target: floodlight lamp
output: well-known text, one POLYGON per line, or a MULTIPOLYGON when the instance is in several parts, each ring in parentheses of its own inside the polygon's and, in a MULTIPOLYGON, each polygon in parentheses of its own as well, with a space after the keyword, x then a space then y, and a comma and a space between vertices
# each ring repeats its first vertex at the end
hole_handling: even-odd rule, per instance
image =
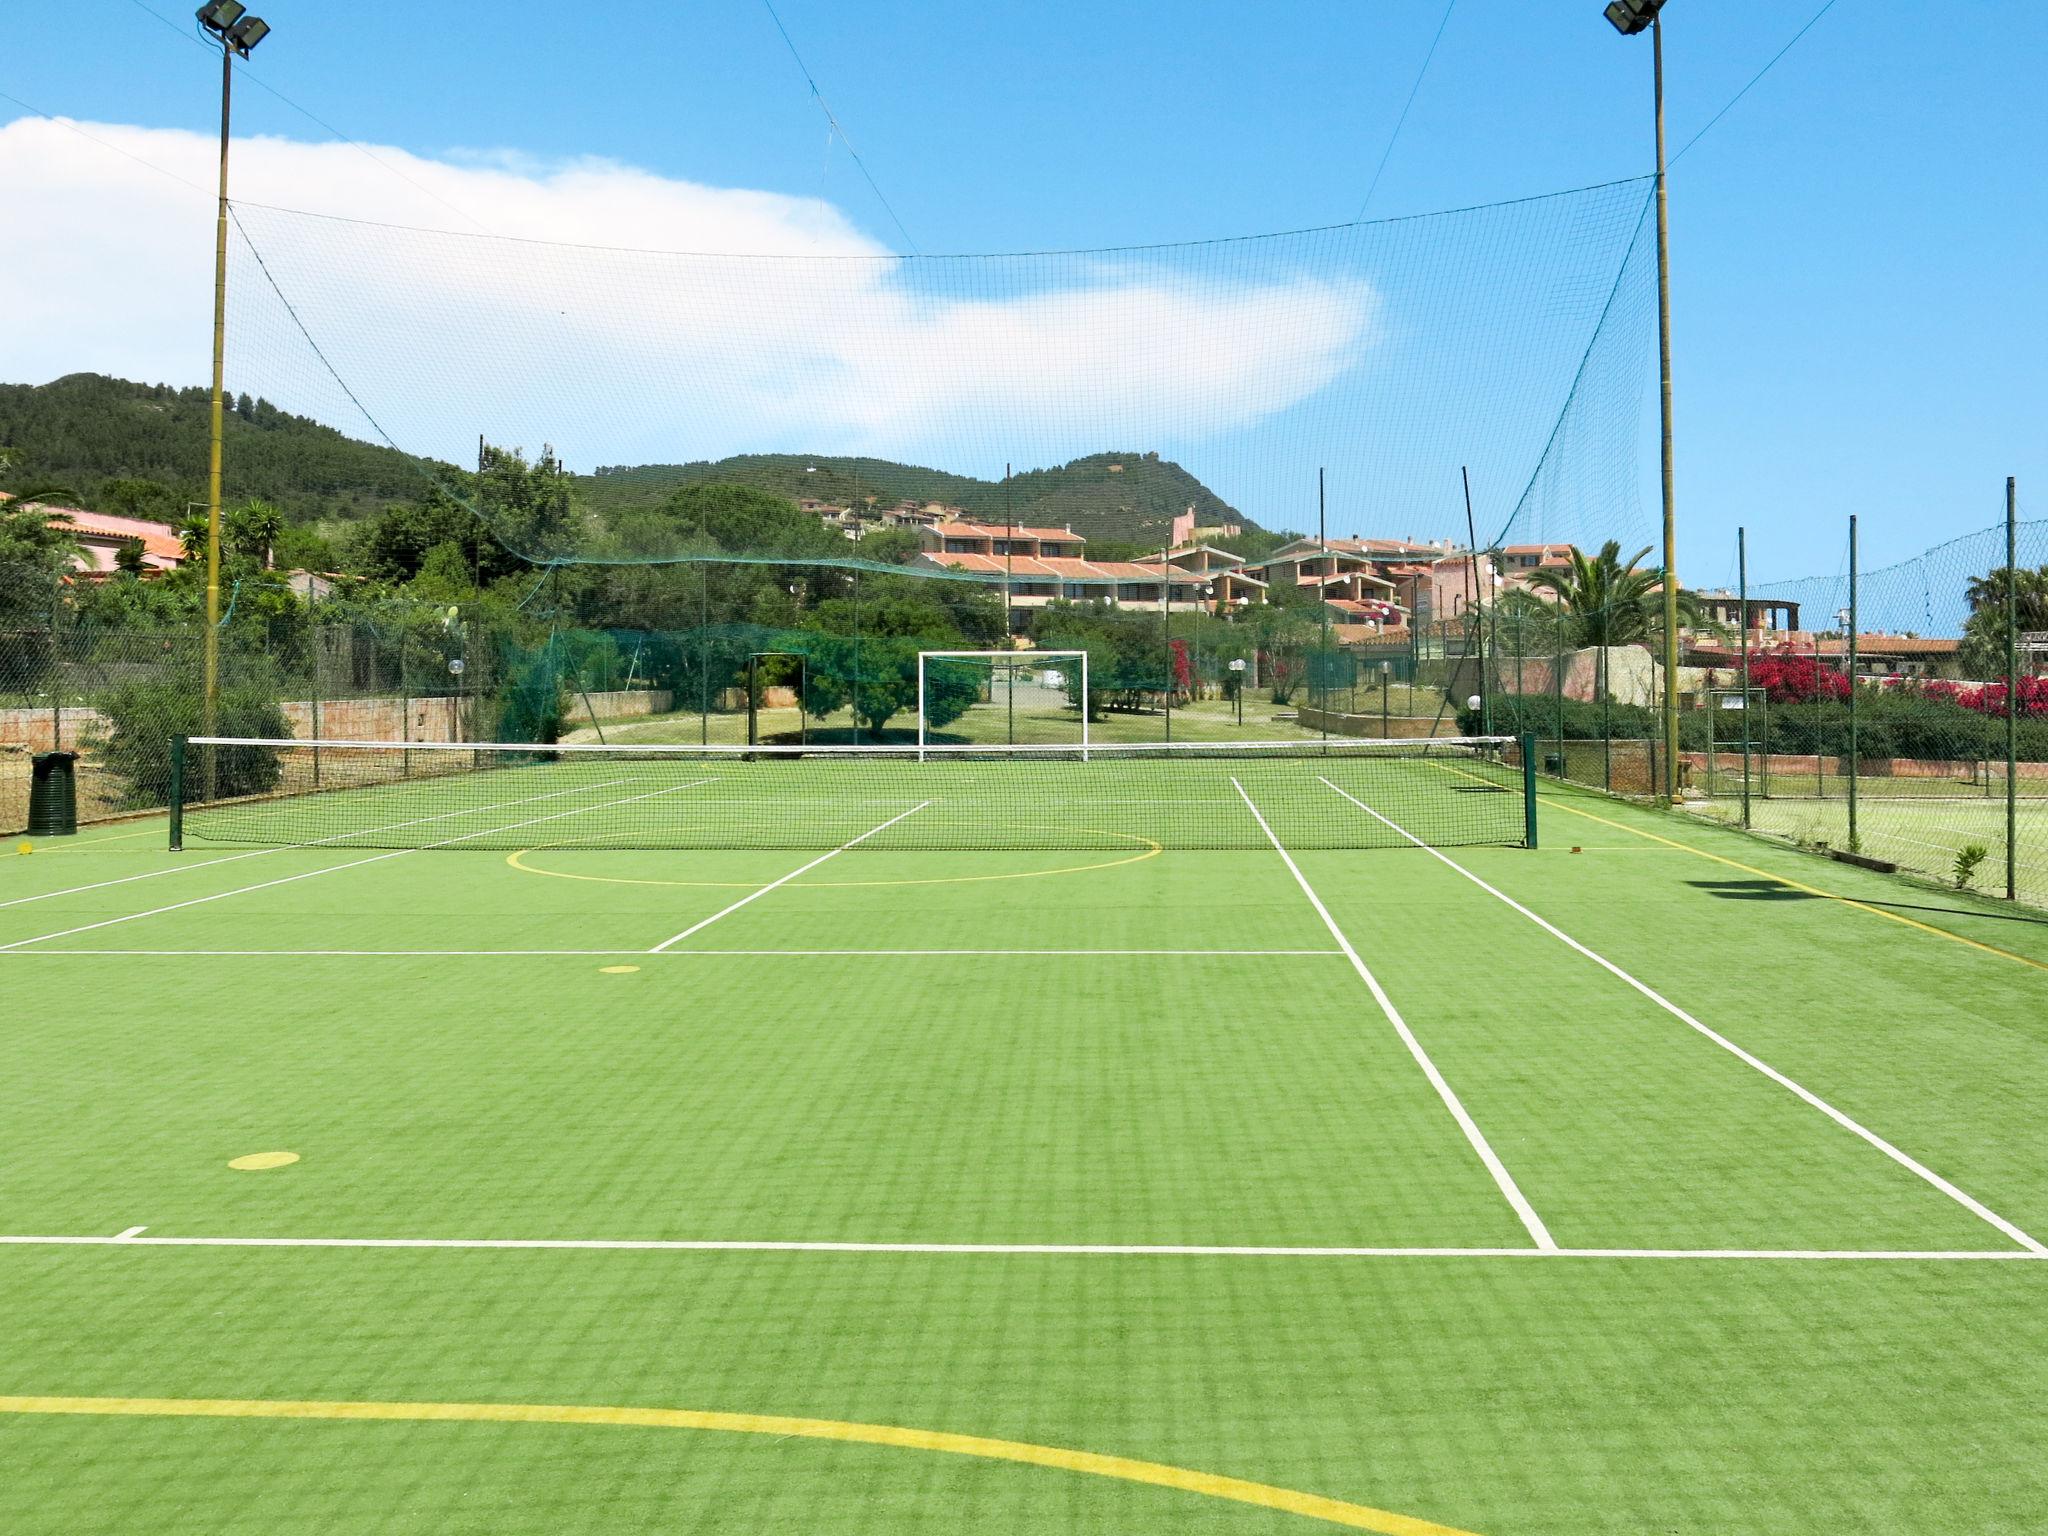
POLYGON ((227 35, 227 41, 241 57, 246 59, 255 46, 267 36, 270 30, 269 24, 258 17, 245 17, 234 26, 227 35))
POLYGON ((217 35, 224 35, 245 15, 246 7, 237 0, 211 0, 206 4, 201 6, 196 13, 196 18, 203 27, 217 35))
POLYGON ((1647 29, 1653 24, 1665 0, 1614 0, 1604 8, 1606 17, 1615 28, 1624 35, 1635 35, 1647 29))

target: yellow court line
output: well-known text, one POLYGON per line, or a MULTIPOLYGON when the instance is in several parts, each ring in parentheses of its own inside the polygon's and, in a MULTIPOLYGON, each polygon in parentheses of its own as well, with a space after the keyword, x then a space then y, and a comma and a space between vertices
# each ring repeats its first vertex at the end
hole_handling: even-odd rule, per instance
MULTIPOLYGON (((1094 864, 998 874, 889 880, 792 882, 792 888, 861 888, 936 885, 1025 879, 1104 870, 1151 859, 1163 853, 1163 844, 1141 836, 1088 829, 1079 829, 1146 845, 1143 851, 1120 858, 1094 864)), ((685 888, 748 889, 761 884, 757 881, 728 882, 664 880, 583 874, 545 869, 522 862, 525 855, 560 845, 556 844, 518 850, 507 856, 506 863, 521 872, 586 882, 685 888)))
MULTIPOLYGON (((1947 930, 1769 871, 1602 816, 1564 802, 1556 796, 1538 796, 1540 803, 1634 835, 1821 898, 1841 903, 1922 932, 2042 971, 2048 971, 2048 964, 1947 930)), ((1482 783, 1490 782, 1446 764, 1436 763, 1450 772, 1482 783)))
POLYGON ((1918 920, 1769 871, 1616 821, 1566 803, 1555 797, 1543 797, 1545 804, 1668 847, 1829 900, 1835 901, 1896 923, 1977 950, 2010 960, 2038 970, 2048 971, 2048 963, 1966 937, 1918 920))
POLYGON ((901 1448, 1031 1465, 1174 1489, 1390 1536, 1473 1536, 1466 1532, 1417 1518, 1295 1490, 1148 1461, 1029 1443, 887 1425, 742 1413, 637 1407, 441 1402, 379 1402, 32 1396, 0 1396, 0 1413, 65 1415, 408 1422, 500 1422, 678 1429, 803 1438, 901 1448))

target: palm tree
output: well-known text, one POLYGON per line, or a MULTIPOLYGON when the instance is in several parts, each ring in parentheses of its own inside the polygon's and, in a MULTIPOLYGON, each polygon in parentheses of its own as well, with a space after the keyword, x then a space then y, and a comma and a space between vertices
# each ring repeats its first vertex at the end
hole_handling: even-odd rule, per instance
MULTIPOLYGON (((1577 645, 1607 647, 1658 642, 1663 638, 1664 571, 1657 567, 1639 567, 1638 563, 1651 551, 1648 545, 1623 560, 1618 541, 1608 540, 1591 559, 1574 547, 1569 568, 1541 568, 1529 574, 1529 588, 1552 594, 1558 606, 1571 615, 1568 633, 1577 645)), ((1680 627, 1700 627, 1703 617, 1695 595, 1681 590, 1676 597, 1680 627)))
POLYGON ((2014 598, 2019 628, 2023 633, 2048 629, 2048 565, 2037 569, 2021 568, 2016 571, 2001 567, 1970 581, 1966 593, 1972 611, 1965 625, 1959 659, 1965 674, 1974 678, 1989 678, 2003 675, 2007 664, 2008 628, 2006 620, 2006 603, 2009 590, 2014 598))

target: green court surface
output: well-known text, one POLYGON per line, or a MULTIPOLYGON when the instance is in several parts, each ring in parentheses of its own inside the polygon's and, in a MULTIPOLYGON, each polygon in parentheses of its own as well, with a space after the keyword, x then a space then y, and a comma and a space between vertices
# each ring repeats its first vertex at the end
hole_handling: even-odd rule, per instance
MULTIPOLYGON (((1422 846, 1494 812, 1379 778, 1271 764, 1237 774, 1252 811, 1201 851, 1128 836, 979 850, 844 842, 895 811, 911 776, 780 846, 634 849, 623 812, 587 840, 494 808, 530 793, 630 797, 645 787, 538 765, 448 786, 434 837, 287 848, 193 836, 173 855, 156 820, 45 842, 0 864, 0 977, 9 1047, 0 1085, 0 1531, 1380 1531, 1402 1536, 1836 1532, 2015 1533, 2048 1530, 2048 1156, 2048 922, 1550 785, 1539 847, 1422 846), (1339 818, 1373 818, 1372 847, 1330 847, 1339 818)), ((406 786, 368 785, 347 817, 359 828, 404 820, 406 786)), ((1177 817, 1237 815, 1198 774, 1177 817)))
MULTIPOLYGON (((1977 889, 2003 892, 2007 837, 2007 815, 2002 785, 1988 792, 1941 785, 1912 786, 1910 781, 1882 781, 1876 792, 1867 784, 1859 798, 1854 847, 1869 856, 1885 860, 1925 879, 1950 883, 1958 855, 1971 845, 1985 850, 1971 880, 1977 889)), ((1847 797, 1842 781, 1830 781, 1827 796, 1751 796, 1751 829, 1798 844, 1844 849, 1852 847, 1847 797)), ((2048 800, 2034 796, 2018 800, 2014 820, 2016 836, 2015 887, 2019 899, 2037 907, 2048 906, 2048 800)), ((1698 813, 1738 825, 1742 812, 1738 789, 1722 782, 1716 799, 1698 804, 1698 813)))

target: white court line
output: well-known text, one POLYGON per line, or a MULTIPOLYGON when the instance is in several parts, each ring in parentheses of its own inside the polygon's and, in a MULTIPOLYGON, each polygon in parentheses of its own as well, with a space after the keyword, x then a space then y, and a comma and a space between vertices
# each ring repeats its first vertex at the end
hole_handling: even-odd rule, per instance
POLYGON ((615 780, 565 789, 385 824, 381 826, 339 834, 302 844, 287 844, 191 862, 182 862, 173 866, 64 889, 0 901, 0 909, 81 893, 133 882, 296 849, 303 850, 323 847, 351 838, 371 836, 382 832, 447 820, 501 808, 555 798, 568 794, 583 793, 626 781, 615 780))
POLYGON ((697 780, 642 794, 467 833, 411 848, 392 850, 339 864, 211 894, 136 913, 130 913, 55 932, 0 945, 0 953, 220 900, 429 850, 451 846, 478 838, 606 809, 610 809, 700 785, 710 780, 697 780))
POLYGON ((1958 1203, 2036 1256, 2048 1257, 2048 1248, 1940 1175, 1759 1058, 1711 1028, 1638 979, 1381 814, 1325 778, 1325 785, 1517 912, 1578 953, 1597 964, 1675 1018, 1804 1101, 1958 1203))
MULTIPOLYGON (((1335 949, 701 949, 661 951, 665 958, 741 957, 756 958, 938 958, 965 957, 1088 958, 1166 957, 1192 959, 1265 957, 1270 958, 1341 958, 1345 952, 1335 949)), ((652 953, 642 949, 94 949, 44 950, 0 951, 0 958, 77 958, 81 957, 218 958, 418 958, 619 957, 652 953)))
POLYGON ((130 1227, 115 1235, 113 1241, 120 1242, 130 1240, 139 1236, 148 1230, 146 1226, 137 1225, 130 1227))
POLYGON ((2042 1261, 2043 1256, 2014 1249, 1962 1250, 1703 1249, 1145 1244, 876 1242, 777 1240, 703 1240, 144 1236, 119 1235, 0 1235, 0 1246, 49 1247, 164 1247, 260 1249, 462 1250, 1010 1256, 1384 1259, 1559 1259, 1850 1262, 2042 1261))
POLYGON ((1231 782, 1360 978, 1364 981, 1380 1008, 1434 1088, 1539 1249, 1552 1250, 1557 1247, 1550 1233, 1445 1079, 1420 1044, 1373 973, 1368 968, 1238 780, 1233 775, 1231 782))
POLYGON ((648 950, 648 954, 659 954, 752 902, 864 841, 929 806, 932 802, 927 799, 851 839, 770 883, 760 887, 708 917, 703 919, 648 950))

